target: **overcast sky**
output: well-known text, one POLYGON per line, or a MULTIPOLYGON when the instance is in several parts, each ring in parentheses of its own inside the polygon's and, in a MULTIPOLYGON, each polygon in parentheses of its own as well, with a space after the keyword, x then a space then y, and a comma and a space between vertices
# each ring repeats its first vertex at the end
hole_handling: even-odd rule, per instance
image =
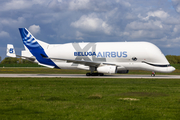
POLYGON ((72 42, 116 42, 145 41, 150 42, 158 46, 162 51, 166 55, 180 55, 180 0, 0 0, 0 55, 2 58, 6 57, 6 48, 7 44, 14 44, 17 54, 20 54, 20 51, 24 49, 18 28, 25 27, 29 29, 37 39, 50 43, 56 44, 60 43, 60 44, 72 42))

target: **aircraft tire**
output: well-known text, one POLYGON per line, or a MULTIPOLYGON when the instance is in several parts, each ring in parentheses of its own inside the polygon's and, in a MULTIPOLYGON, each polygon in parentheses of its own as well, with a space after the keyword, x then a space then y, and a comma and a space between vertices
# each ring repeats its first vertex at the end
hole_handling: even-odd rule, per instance
POLYGON ((155 77, 155 74, 151 74, 152 77, 155 77))
POLYGON ((92 73, 92 76, 98 76, 98 73, 92 73))
POLYGON ((104 76, 104 74, 102 73, 86 73, 86 76, 104 76))
POLYGON ((86 73, 86 76, 91 76, 91 73, 86 73))
POLYGON ((103 73, 99 73, 99 76, 104 76, 104 74, 103 73))

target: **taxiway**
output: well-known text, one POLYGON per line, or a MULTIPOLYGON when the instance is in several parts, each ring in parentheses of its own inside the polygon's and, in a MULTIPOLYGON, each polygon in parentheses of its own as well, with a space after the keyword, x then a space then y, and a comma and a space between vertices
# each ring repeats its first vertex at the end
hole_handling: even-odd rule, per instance
POLYGON ((180 79, 180 75, 157 75, 154 77, 153 77, 150 75, 140 75, 124 74, 119 74, 121 75, 117 74, 119 75, 116 74, 112 75, 96 76, 87 76, 84 74, 0 74, 0 78, 7 77, 11 77, 15 78, 22 77, 39 78, 142 78, 157 79, 180 79))

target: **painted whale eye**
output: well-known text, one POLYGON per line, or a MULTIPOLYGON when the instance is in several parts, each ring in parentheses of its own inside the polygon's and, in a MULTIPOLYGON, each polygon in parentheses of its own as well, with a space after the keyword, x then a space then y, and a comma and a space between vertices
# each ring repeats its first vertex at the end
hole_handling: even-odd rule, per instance
POLYGON ((132 60, 135 61, 138 59, 135 57, 133 57, 132 60))

